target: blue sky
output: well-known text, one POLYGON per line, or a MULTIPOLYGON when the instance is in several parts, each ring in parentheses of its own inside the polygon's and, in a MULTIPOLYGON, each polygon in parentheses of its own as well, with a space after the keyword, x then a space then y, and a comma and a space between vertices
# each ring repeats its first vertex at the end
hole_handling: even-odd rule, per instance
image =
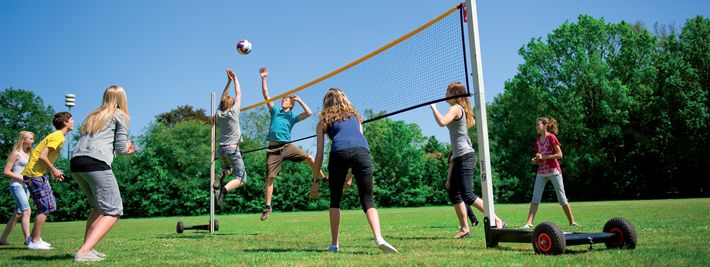
MULTIPOLYGON (((455 6, 459 1, 369 1, 36 1, 15 1, 1 0, 0 5, 0 89, 12 87, 32 91, 58 111, 65 110, 64 95, 70 93, 77 95, 77 106, 71 110, 79 124, 89 112, 100 105, 102 94, 106 87, 116 84, 125 88, 128 96, 133 135, 137 135, 158 114, 186 104, 210 110, 210 92, 220 93, 225 83, 225 67, 234 70, 240 80, 244 106, 262 101, 258 67, 267 66, 272 72, 269 81, 270 94, 274 96, 309 82, 351 62, 402 36, 455 6), (239 55, 234 48, 240 39, 249 39, 253 44, 253 52, 248 56, 239 55)), ((587 14, 611 23, 643 21, 651 30, 655 21, 665 25, 674 22, 679 29, 687 19, 700 15, 710 18, 710 1, 626 1, 620 0, 576 1, 543 0, 539 1, 478 1, 478 12, 486 102, 492 102, 495 96, 503 92, 504 82, 514 76, 522 59, 516 52, 533 38, 544 37, 566 21, 575 22, 578 15, 587 14)), ((440 140, 448 141, 448 131, 437 126, 428 106, 393 117, 420 126, 426 136, 434 135, 440 140)), ((303 99, 309 104, 321 99, 303 99)), ((307 140, 302 145, 313 150, 307 140)), ((445 111, 446 103, 438 108, 445 111)))

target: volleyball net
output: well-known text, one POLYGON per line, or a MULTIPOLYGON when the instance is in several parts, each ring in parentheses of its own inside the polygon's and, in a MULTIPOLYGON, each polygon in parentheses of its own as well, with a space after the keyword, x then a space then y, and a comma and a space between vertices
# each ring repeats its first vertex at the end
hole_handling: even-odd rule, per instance
MULTIPOLYGON (((367 109, 380 116, 367 119, 365 123, 397 114, 423 106, 453 98, 470 96, 467 76, 463 20, 464 12, 461 3, 455 7, 411 32, 347 65, 310 82, 264 101, 242 108, 240 112, 255 112, 254 108, 273 102, 280 108, 282 98, 294 94, 299 96, 312 111, 313 115, 293 126, 291 143, 315 137, 315 127, 320 119, 318 115, 322 107, 323 97, 330 88, 339 88, 345 93, 355 109, 365 118, 364 114, 367 109), (466 94, 445 98, 446 89, 451 82, 462 82, 468 90, 466 94)), ((297 103, 292 111, 297 114, 303 111, 297 103)), ((267 148, 262 148, 242 152, 247 153, 267 148)), ((249 127, 242 127, 242 131, 248 131, 249 127)))

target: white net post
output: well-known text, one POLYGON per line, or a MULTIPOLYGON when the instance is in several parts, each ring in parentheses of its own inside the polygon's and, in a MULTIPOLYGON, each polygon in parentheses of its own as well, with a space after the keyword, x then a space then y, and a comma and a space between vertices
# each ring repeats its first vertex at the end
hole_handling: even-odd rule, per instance
POLYGON ((212 93, 211 96, 211 147, 211 157, 210 180, 211 180, 210 185, 210 216, 209 225, 210 233, 214 233, 214 200, 215 202, 213 190, 215 175, 215 93, 212 93))
POLYGON ((478 140, 478 146, 481 174, 482 198, 484 205, 484 216, 490 219, 491 226, 495 226, 495 220, 494 201, 493 197, 489 142, 488 138, 487 117, 481 58, 478 26, 476 4, 475 0, 466 0, 467 17, 468 21, 469 48, 471 56, 472 74, 474 90, 474 96, 476 120, 478 140))

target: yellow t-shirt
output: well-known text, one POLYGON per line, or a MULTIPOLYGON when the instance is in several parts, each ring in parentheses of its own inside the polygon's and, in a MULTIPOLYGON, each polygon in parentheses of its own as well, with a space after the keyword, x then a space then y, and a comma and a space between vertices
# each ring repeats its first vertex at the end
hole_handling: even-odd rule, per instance
POLYGON ((42 163, 37 164, 39 157, 40 153, 46 148, 54 148, 54 151, 48 153, 47 157, 50 163, 54 164, 58 157, 63 145, 65 141, 65 138, 63 134, 59 129, 49 135, 41 141, 37 147, 35 147, 26 166, 21 174, 26 177, 38 177, 43 175, 47 169, 42 163))

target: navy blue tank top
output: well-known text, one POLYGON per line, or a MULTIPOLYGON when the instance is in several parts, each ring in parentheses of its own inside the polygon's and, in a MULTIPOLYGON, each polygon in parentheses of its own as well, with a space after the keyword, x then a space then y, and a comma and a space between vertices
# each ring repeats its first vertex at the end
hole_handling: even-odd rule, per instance
POLYGON ((352 116, 344 121, 337 121, 328 129, 327 134, 332 141, 331 144, 331 152, 333 152, 356 147, 361 147, 366 148, 369 152, 369 146, 365 137, 360 131, 360 123, 356 116, 352 116))

